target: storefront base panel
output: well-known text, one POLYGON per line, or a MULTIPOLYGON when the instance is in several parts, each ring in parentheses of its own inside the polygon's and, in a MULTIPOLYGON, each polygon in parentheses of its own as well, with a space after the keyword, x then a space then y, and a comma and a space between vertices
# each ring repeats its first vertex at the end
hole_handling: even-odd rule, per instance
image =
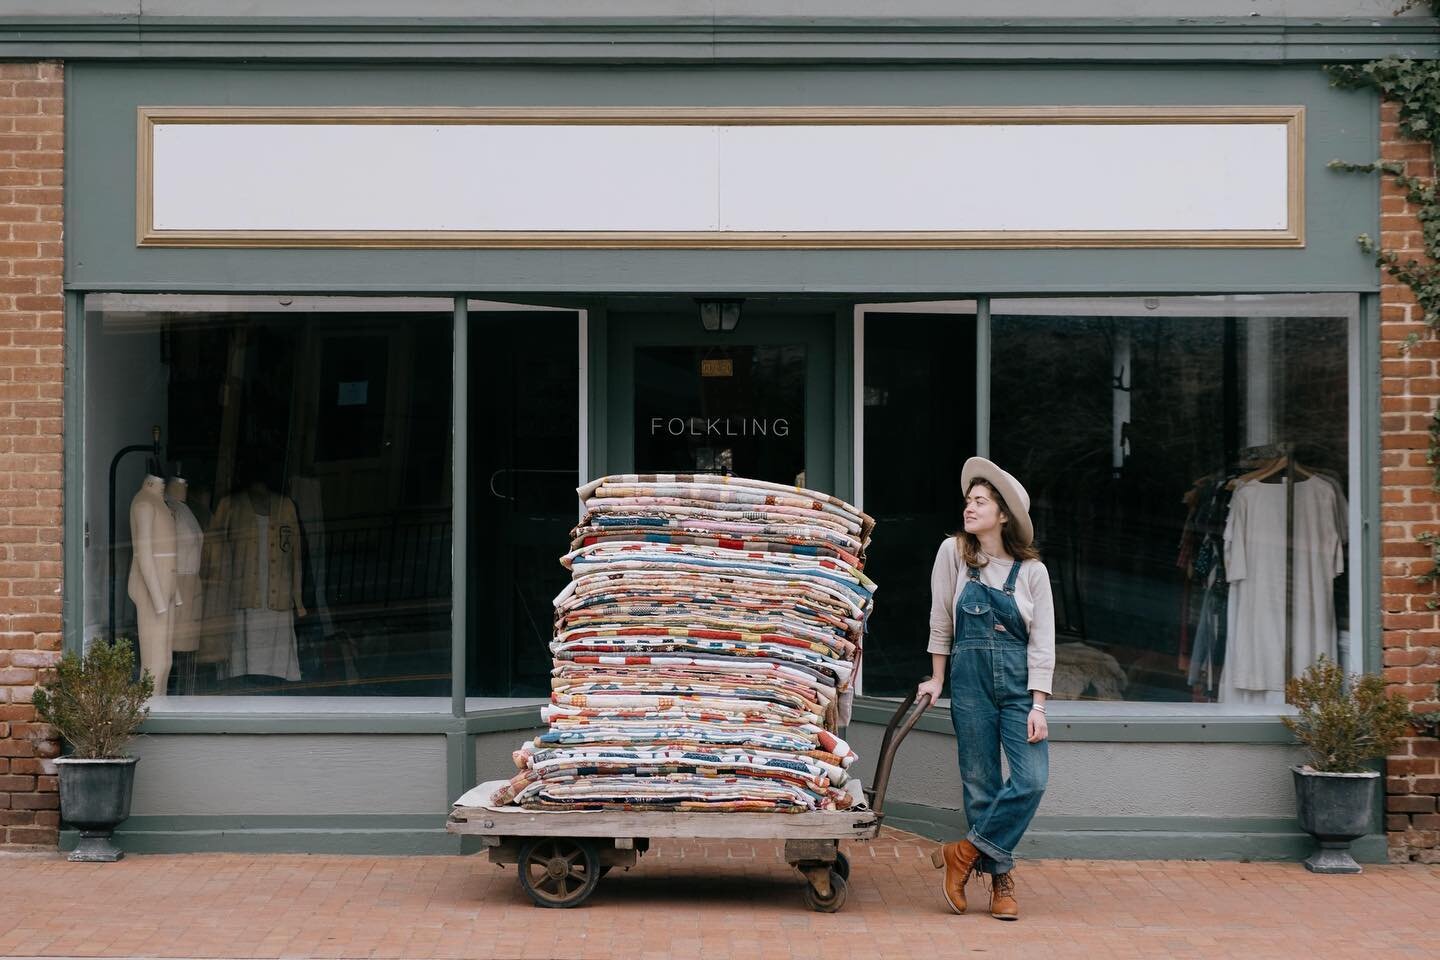
MULTIPOLYGON (((1267 743, 1101 742, 1051 739, 1049 781, 1038 818, 1126 818, 1126 822, 1162 822, 1175 818, 1222 821, 1290 819, 1293 830, 1295 803, 1291 766, 1302 761, 1300 750, 1292 745, 1267 743)), ((902 743, 894 763, 885 808, 899 802, 938 808, 959 807, 962 793, 953 734, 916 730, 902 743)), ((883 727, 852 723, 847 736, 861 756, 858 771, 867 784, 872 779, 883 727)))
MULTIPOLYGON (((114 835, 116 845, 130 854, 164 854, 208 852, 385 855, 441 855, 474 852, 462 848, 461 839, 443 831, 444 814, 247 816, 132 816, 114 835)), ((60 850, 74 850, 79 832, 65 829, 61 834, 60 850)))
POLYGON ((137 772, 130 828, 147 818, 161 818, 168 822, 212 822, 216 817, 246 823, 269 817, 357 818, 364 824, 374 817, 438 815, 442 821, 447 802, 445 736, 337 734, 331 735, 147 735, 136 740, 133 751, 141 760, 137 772))
MULTIPOLYGON (((144 816, 130 818, 115 835, 117 845, 130 854, 164 854, 208 852, 385 855, 447 855, 473 853, 479 848, 444 832, 442 815, 412 815, 264 816, 260 817, 144 816)), ((1038 859, 1103 859, 1142 860, 1165 859, 1299 861, 1314 851, 1314 840, 1296 829, 1294 819, 1245 818, 1043 817, 1037 819, 1017 852, 1023 857, 1038 859)), ((965 831, 963 814, 957 810, 893 800, 887 804, 887 825, 941 841, 953 839, 965 831)), ((1383 834, 1372 834, 1352 844, 1352 854, 1363 863, 1382 863, 1387 859, 1383 834)), ((61 851, 73 850, 79 835, 74 830, 61 833, 61 851)))
MULTIPOLYGON (((509 753, 537 732, 528 713, 516 728, 446 735, 346 734, 296 735, 152 734, 137 741, 136 752, 144 759, 137 778, 135 813, 116 834, 117 844, 128 853, 331 853, 385 855, 445 855, 477 852, 478 846, 444 832, 444 818, 454 794, 478 781, 506 776, 514 768, 509 753), (400 811, 370 814, 360 804, 400 811)), ((1129 742, 1060 739, 1052 743, 1052 778, 1042 810, 1018 852, 1031 858, 1264 860, 1299 861, 1313 851, 1313 841, 1297 829, 1289 769, 1297 757, 1295 746, 1283 743, 1129 742)), ((953 839, 965 830, 952 734, 920 728, 900 746, 885 806, 889 825, 938 840, 953 839)), ((863 758, 857 772, 871 782, 883 727, 856 721, 847 732, 863 758)), ((1354 844, 1355 857, 1364 862, 1384 862, 1386 845, 1377 831, 1354 844)), ((61 850, 73 849, 78 835, 64 831, 61 850)))
MULTIPOLYGON (((1078 817, 1044 816, 1036 818, 1017 851, 1018 856, 1039 859, 1110 859, 1133 860, 1172 859, 1271 861, 1302 860, 1315 850, 1315 840, 1297 829, 1294 818, 1116 817, 1078 817)), ((966 828, 963 811, 900 801, 887 802, 887 825, 946 842, 962 835, 966 828)), ((1357 860, 1367 863, 1386 862, 1385 836, 1375 833, 1354 842, 1350 850, 1357 860)))
POLYGON ((475 767, 474 783, 513 777, 517 771, 511 754, 524 743, 547 731, 547 727, 536 727, 532 729, 517 729, 481 734, 473 737, 473 751, 475 767))

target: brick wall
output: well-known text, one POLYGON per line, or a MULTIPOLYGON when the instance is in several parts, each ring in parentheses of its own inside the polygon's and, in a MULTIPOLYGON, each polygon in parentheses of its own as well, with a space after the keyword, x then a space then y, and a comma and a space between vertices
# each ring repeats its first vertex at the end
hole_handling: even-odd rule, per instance
MULTIPOLYGON (((1393 689, 1404 693, 1420 711, 1440 711, 1440 614, 1428 608, 1436 587, 1417 583, 1414 578, 1432 567, 1428 549, 1415 538, 1424 532, 1440 532, 1440 497, 1433 488, 1434 467, 1427 463, 1432 415, 1440 398, 1440 340, 1426 328, 1410 289, 1386 277, 1382 289, 1381 321, 1382 553, 1382 639, 1384 674, 1393 689), (1401 347, 1412 332, 1422 338, 1407 353, 1401 347)), ((1386 821, 1391 859, 1440 863, 1440 814, 1436 811, 1440 788, 1440 739, 1409 736, 1386 764, 1386 821)), ((1425 255, 1418 222, 1400 190, 1387 182, 1382 189, 1382 247, 1421 259, 1425 255)), ((1382 109, 1381 154, 1385 160, 1404 160, 1411 175, 1434 176, 1429 146, 1399 140, 1396 106, 1387 102, 1382 109)))
POLYGON ((48 728, 34 722, 31 692, 58 658, 61 647, 63 302, 62 285, 63 70, 54 63, 0 63, 0 848, 57 844, 58 798, 54 768, 44 760, 59 752, 48 728))

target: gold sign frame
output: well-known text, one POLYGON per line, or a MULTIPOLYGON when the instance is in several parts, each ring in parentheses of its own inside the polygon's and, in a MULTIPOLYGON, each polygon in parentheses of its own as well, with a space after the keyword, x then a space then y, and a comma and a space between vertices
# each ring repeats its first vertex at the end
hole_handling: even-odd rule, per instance
POLYGON ((1084 248, 1304 248, 1304 106, 1244 106, 976 107, 936 108, 902 107, 599 108, 269 107, 142 107, 138 108, 136 234, 139 247, 205 248, 706 249, 1061 249, 1084 248), (154 226, 154 131, 157 124, 274 124, 298 124, 711 125, 1034 125, 1285 124, 1287 131, 1287 224, 1277 230, 1071 231, 807 231, 775 232, 528 231, 160 230, 154 226))

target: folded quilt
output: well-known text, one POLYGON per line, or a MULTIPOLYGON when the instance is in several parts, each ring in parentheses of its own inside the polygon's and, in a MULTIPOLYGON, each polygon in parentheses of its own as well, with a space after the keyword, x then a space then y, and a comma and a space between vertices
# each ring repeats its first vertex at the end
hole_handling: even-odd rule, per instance
POLYGON ((585 511, 593 514, 631 512, 640 509, 653 512, 658 516, 688 516, 697 513, 707 513, 719 521, 735 521, 765 523, 800 523, 821 525, 858 539, 863 543, 868 542, 868 531, 863 523, 836 513, 817 513, 800 506, 785 504, 762 504, 686 498, 678 496, 645 495, 622 497, 594 497, 583 504, 585 511))
POLYGON ((492 799, 536 809, 782 812, 847 809, 859 802, 845 787, 855 752, 833 732, 845 715, 876 586, 862 571, 874 520, 838 498, 812 490, 736 477, 670 474, 608 476, 578 489, 585 511, 562 560, 572 579, 555 601, 551 698, 541 715, 548 729, 515 751, 516 774, 492 799))
POLYGON ((857 568, 830 558, 745 551, 699 545, 640 542, 597 543, 566 554, 561 561, 576 575, 584 575, 588 569, 609 572, 620 570, 655 570, 682 573, 719 574, 792 584, 804 581, 818 581, 814 586, 828 589, 832 586, 856 598, 863 608, 868 602, 875 586, 857 568))

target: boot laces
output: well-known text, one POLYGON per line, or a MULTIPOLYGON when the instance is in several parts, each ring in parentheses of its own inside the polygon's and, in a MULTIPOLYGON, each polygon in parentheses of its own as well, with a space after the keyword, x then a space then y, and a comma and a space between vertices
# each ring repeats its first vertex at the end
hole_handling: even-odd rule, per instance
POLYGON ((1010 872, 992 875, 991 884, 992 894, 996 896, 1004 896, 1013 897, 1015 892, 1015 884, 1010 872))

